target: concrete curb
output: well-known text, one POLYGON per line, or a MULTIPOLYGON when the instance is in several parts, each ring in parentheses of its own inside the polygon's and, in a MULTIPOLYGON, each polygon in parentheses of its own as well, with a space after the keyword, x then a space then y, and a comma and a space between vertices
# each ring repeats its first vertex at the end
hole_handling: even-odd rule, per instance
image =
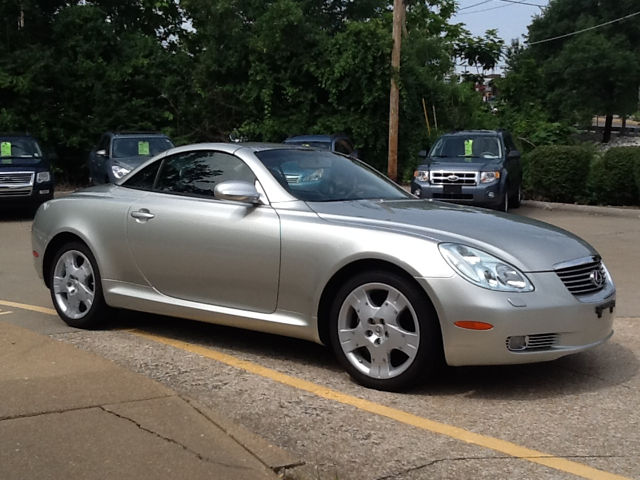
POLYGON ((640 208, 625 208, 602 206, 597 206, 573 204, 569 204, 545 202, 540 201, 524 200, 521 205, 524 207, 538 208, 550 211, 563 211, 593 215, 622 217, 640 219, 640 208))
POLYGON ((305 462, 298 459, 285 450, 270 443, 262 437, 252 432, 230 420, 219 415, 191 398, 184 396, 180 396, 192 407, 228 435, 262 463, 267 467, 277 473, 285 469, 297 467, 305 465, 305 462))

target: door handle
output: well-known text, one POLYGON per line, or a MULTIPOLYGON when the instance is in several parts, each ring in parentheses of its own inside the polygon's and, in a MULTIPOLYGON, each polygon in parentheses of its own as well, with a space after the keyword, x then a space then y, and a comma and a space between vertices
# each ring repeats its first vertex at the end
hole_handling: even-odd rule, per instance
POLYGON ((156 216, 154 214, 150 213, 148 209, 141 209, 138 211, 131 212, 131 217, 135 218, 136 219, 145 221, 151 219, 152 219, 156 216))

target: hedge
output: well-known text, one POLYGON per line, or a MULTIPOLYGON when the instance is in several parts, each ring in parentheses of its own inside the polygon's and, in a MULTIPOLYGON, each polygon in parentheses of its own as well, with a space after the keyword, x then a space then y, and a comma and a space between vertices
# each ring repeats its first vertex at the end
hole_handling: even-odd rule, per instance
POLYGON ((570 203, 584 203, 604 205, 633 206, 640 205, 640 147, 614 147, 602 153, 584 147, 568 146, 546 146, 537 148, 523 157, 525 196, 530 199, 570 203))
POLYGON ((587 185, 593 154, 587 148, 572 146, 553 146, 540 146, 525 156, 523 160, 524 176, 524 186, 525 194, 529 199, 568 203, 573 203, 584 196, 587 190, 587 185))
POLYGON ((595 158, 591 166, 591 171, 588 183, 589 196, 592 203, 611 205, 635 205, 639 204, 640 178, 640 147, 617 147, 608 150, 602 158, 595 158))

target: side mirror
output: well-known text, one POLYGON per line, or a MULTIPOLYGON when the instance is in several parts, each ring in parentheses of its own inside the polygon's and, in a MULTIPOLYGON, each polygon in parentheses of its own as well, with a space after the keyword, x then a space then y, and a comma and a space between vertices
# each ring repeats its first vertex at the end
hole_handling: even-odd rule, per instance
POLYGON ((422 150, 418 152, 418 156, 422 158, 426 158, 428 154, 429 153, 425 150, 422 150))
POLYGON ((516 150, 511 150, 508 155, 508 158, 517 158, 517 159, 521 158, 521 154, 520 151, 516 150))
POLYGON ((215 198, 221 200, 227 200, 251 204, 260 204, 260 195, 254 185, 245 181, 225 181, 215 186, 214 193, 215 198))
POLYGON ((107 157, 107 153, 106 150, 98 150, 97 152, 96 150, 96 155, 99 156, 103 157, 107 157))

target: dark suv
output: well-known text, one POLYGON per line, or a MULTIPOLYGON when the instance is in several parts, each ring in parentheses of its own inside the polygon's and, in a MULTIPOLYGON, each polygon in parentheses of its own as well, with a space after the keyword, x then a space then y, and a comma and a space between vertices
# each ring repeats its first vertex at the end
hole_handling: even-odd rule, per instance
POLYGON ((299 145, 331 151, 344 154, 358 159, 358 153, 355 149, 351 140, 346 135, 340 134, 334 134, 332 135, 307 135, 293 136, 286 139, 283 143, 299 145))
POLYGON ((54 190, 54 179, 49 160, 45 156, 36 139, 26 134, 0 135, 0 205, 9 205, 36 209, 41 204, 53 198, 54 190))
POLYGON ((166 135, 155 132, 122 132, 118 133, 108 132, 103 134, 95 148, 90 152, 88 164, 90 184, 97 184, 112 183, 123 177, 136 167, 146 160, 173 147, 173 143, 166 135))
POLYGON ((500 130, 496 131, 478 130, 476 131, 462 131, 446 134, 439 138, 429 152, 423 151, 418 154, 426 160, 416 169, 411 185, 411 192, 418 197, 491 208, 506 212, 510 208, 516 208, 520 206, 522 195, 522 171, 521 156, 508 132, 500 130))

